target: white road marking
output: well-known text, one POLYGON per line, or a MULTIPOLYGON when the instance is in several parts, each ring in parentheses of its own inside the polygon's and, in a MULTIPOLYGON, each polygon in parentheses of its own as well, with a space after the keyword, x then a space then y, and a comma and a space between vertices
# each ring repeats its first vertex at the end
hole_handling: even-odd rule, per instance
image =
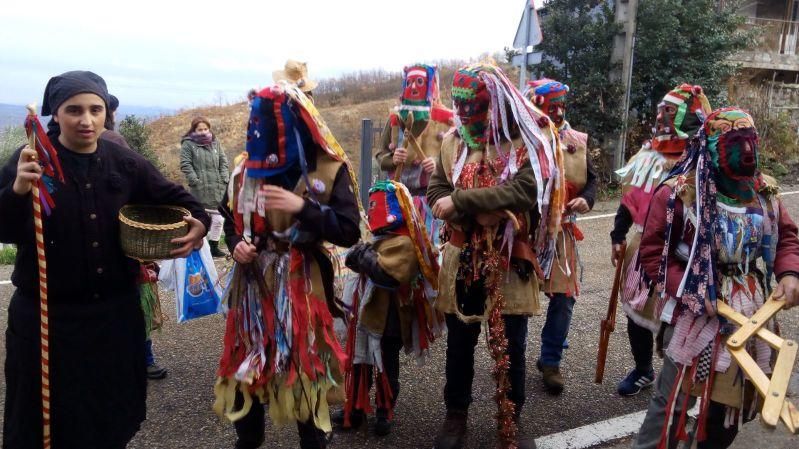
MULTIPOLYGON (((585 449, 637 434, 646 414, 645 410, 591 424, 558 433, 540 437, 535 439, 536 447, 540 449, 585 449)), ((694 407, 688 411, 689 416, 696 418, 701 402, 697 401, 694 407)))
POLYGON ((615 217, 616 213, 610 213, 612 214, 593 215, 589 216, 579 217, 578 216, 577 221, 586 221, 600 219, 606 218, 615 217))
POLYGON ((635 434, 639 429, 644 419, 646 411, 642 411, 617 417, 558 433, 537 438, 535 442, 538 449, 585 449, 635 434))
MULTIPOLYGON (((601 219, 615 217, 616 213, 609 213, 611 214, 592 215, 580 217, 577 218, 577 221, 585 221, 601 219)), ((788 196, 796 194, 799 194, 799 191, 791 191, 789 192, 780 192, 779 196, 788 196)))
POLYGON ((9 280, 5 281, 0 281, 0 285, 7 285, 11 284, 11 281, 9 280))

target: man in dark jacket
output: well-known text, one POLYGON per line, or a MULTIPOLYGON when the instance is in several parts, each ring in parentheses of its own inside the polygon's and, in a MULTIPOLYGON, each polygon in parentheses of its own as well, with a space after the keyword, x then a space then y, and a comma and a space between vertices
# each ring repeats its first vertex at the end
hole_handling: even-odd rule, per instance
POLYGON ((50 405, 53 448, 85 447, 124 448, 145 420, 146 379, 144 348, 144 324, 136 282, 139 264, 123 254, 120 242, 118 212, 124 204, 171 204, 185 207, 193 214, 185 218, 190 227, 187 236, 172 241, 180 247, 172 252, 173 257, 185 257, 200 243, 210 222, 201 205, 182 187, 166 180, 152 165, 136 153, 98 138, 104 128, 109 97, 104 80, 92 72, 68 72, 50 79, 45 90, 42 114, 53 116, 51 140, 58 153, 64 173, 65 183, 43 173, 34 149, 24 147, 17 151, 0 173, 0 241, 15 244, 19 250, 11 280, 16 288, 9 305, 6 338, 6 394, 3 435, 3 448, 42 448, 43 435, 40 375, 39 281, 31 195, 32 183, 42 179, 56 207, 42 217, 48 278, 50 405))

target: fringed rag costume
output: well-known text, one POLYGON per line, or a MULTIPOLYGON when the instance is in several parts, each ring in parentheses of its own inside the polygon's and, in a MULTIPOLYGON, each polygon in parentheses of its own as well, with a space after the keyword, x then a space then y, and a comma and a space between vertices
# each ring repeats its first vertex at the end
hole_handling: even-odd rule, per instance
POLYGON ((252 264, 235 264, 225 299, 228 309, 227 324, 215 391, 215 411, 235 422, 248 414, 256 396, 261 403, 268 403, 270 416, 275 424, 312 422, 316 428, 330 432, 328 393, 343 386, 343 372, 346 356, 333 332, 333 313, 339 313, 333 295, 333 265, 323 245, 324 241, 343 246, 351 246, 359 239, 357 187, 345 154, 325 125, 312 103, 295 85, 283 83, 260 91, 253 100, 247 135, 247 156, 234 169, 225 204, 219 209, 226 215, 225 232, 231 251, 243 240, 256 246, 259 255, 252 264), (280 186, 304 198, 305 204, 297 215, 265 209, 263 199, 257 192, 267 184, 280 186), (239 409, 235 402, 236 394, 243 396, 243 406, 239 409))
POLYGON ((405 351, 421 361, 436 338, 442 335, 445 326, 443 315, 433 307, 437 286, 439 268, 435 251, 410 193, 404 185, 395 181, 380 181, 371 188, 368 214, 370 229, 374 236, 371 242, 358 244, 347 254, 346 265, 359 275, 350 278, 343 295, 348 311, 347 353, 345 421, 344 426, 349 428, 351 416, 354 411, 360 414, 371 412, 369 392, 374 377, 376 384, 375 402, 379 413, 385 418, 391 419, 398 392, 399 349, 404 347, 405 351))
POLYGON ((701 87, 684 83, 669 92, 658 106, 658 114, 651 141, 645 142, 641 149, 616 173, 621 177, 622 196, 611 237, 614 244, 627 242, 623 268, 621 303, 624 311, 635 323, 657 333, 661 323, 654 310, 656 301, 651 289, 651 282, 638 271, 638 252, 641 235, 650 203, 656 189, 667 177, 684 152, 689 141, 700 129, 705 119, 711 112, 711 107, 701 87))
MULTIPOLYGON (((523 363, 523 354, 511 353, 509 362, 508 338, 515 339, 511 347, 523 351, 526 344, 516 335, 505 337, 505 320, 513 316, 523 318, 538 311, 538 284, 534 268, 536 264, 533 245, 552 248, 558 231, 564 196, 562 157, 554 127, 547 120, 543 129, 539 126, 541 115, 518 91, 499 68, 484 63, 465 67, 456 72, 452 87, 457 129, 444 136, 439 165, 428 190, 428 200, 431 205, 449 195, 455 206, 455 216, 447 220, 441 270, 439 276, 439 296, 436 303, 437 308, 448 315, 448 346, 463 338, 463 324, 458 325, 458 336, 454 335, 449 314, 467 325, 487 320, 489 324, 489 345, 496 363, 499 440, 502 447, 508 447, 516 438, 515 416, 524 401, 523 368, 515 368, 516 364, 523 363), (493 224, 482 225, 476 220, 487 215, 495 216, 493 224), (508 367, 522 372, 520 378, 506 376, 508 367), (536 211, 541 218, 536 222, 536 211)), ((455 392, 453 385, 463 384, 449 375, 468 377, 468 372, 451 373, 448 367, 445 397, 448 409, 467 407, 471 391, 455 392), (456 394, 466 395, 466 399, 457 399, 456 394)), ((451 359, 449 348, 447 365, 459 366, 461 359, 451 359)))
MULTIPOLYGON (((564 118, 566 106, 565 100, 569 89, 567 85, 550 79, 541 79, 529 82, 524 94, 554 123, 562 149, 565 189, 564 205, 577 197, 584 197, 590 206, 593 206, 596 188, 596 176, 589 162, 587 145, 588 139, 587 134, 574 130, 564 118)), ((564 210, 560 231, 553 248, 545 248, 539 255, 539 260, 543 276, 542 290, 548 294, 562 293, 575 298, 579 293, 580 276, 577 272, 582 270, 576 243, 583 240, 583 235, 576 223, 577 214, 564 210)))
MULTIPOLYGON (((757 397, 741 370, 731 358, 724 342, 736 327, 716 314, 717 302, 722 301, 746 317, 750 317, 761 307, 771 290, 772 278, 795 274, 799 268, 799 241, 796 227, 777 197, 774 184, 757 171, 757 150, 758 138, 751 115, 739 109, 727 108, 715 111, 708 116, 699 135, 653 198, 640 246, 640 258, 643 271, 656 282, 656 289, 660 297, 656 311, 664 322, 671 324, 673 332, 666 348, 667 361, 677 368, 662 426, 659 447, 665 447, 670 433, 680 439, 686 438, 685 425, 688 405, 679 410, 674 407, 681 395, 703 398, 698 421, 698 440, 702 441, 710 430, 711 422, 723 422, 725 428, 735 426, 745 419, 743 411, 754 413, 759 407, 757 397), (719 411, 727 410, 724 419, 709 420, 708 416, 719 411)), ((746 349, 765 373, 771 373, 772 350, 761 339, 752 339, 746 349)), ((647 420, 656 407, 651 402, 647 420)), ((773 330, 774 322, 766 326, 773 330)))
POLYGON ((442 221, 434 218, 425 200, 425 196, 430 177, 422 168, 421 161, 429 157, 437 160, 439 155, 444 134, 453 126, 453 112, 440 103, 438 68, 434 65, 414 64, 403 68, 402 93, 399 100, 399 105, 392 110, 381 139, 380 149, 375 157, 380 167, 386 174, 388 178, 400 181, 407 187, 414 199, 414 203, 434 243, 438 246, 442 221), (406 148, 408 152, 407 162, 400 167, 394 164, 393 158, 394 150, 401 147, 406 148), (400 171, 398 180, 396 175, 400 171))

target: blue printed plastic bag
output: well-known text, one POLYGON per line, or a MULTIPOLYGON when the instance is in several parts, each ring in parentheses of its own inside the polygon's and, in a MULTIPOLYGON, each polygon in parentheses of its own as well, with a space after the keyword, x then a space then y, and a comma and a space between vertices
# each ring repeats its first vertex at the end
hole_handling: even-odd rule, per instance
POLYGON ((214 288, 213 282, 211 280, 200 256, 199 252, 195 250, 186 258, 186 274, 185 285, 182 308, 178 317, 179 322, 217 313, 221 306, 221 301, 214 288))
POLYGON ((222 312, 223 308, 221 300, 223 288, 218 283, 218 277, 208 245, 206 241, 204 245, 200 250, 195 250, 186 258, 163 261, 159 281, 165 289, 174 289, 176 296, 177 322, 182 322, 193 319, 222 312))

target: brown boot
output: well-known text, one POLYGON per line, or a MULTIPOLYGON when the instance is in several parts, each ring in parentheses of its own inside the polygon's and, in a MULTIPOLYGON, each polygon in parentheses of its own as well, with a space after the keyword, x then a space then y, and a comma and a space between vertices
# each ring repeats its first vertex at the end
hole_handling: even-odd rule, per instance
POLYGON ((550 394, 559 395, 563 391, 565 383, 560 371, 559 367, 543 365, 542 368, 542 374, 543 382, 547 390, 550 394))
POLYGON ((445 420, 436 436, 434 443, 434 449, 459 449, 463 447, 465 436, 467 429, 467 424, 468 412, 465 410, 459 410, 451 409, 447 411, 445 420))

